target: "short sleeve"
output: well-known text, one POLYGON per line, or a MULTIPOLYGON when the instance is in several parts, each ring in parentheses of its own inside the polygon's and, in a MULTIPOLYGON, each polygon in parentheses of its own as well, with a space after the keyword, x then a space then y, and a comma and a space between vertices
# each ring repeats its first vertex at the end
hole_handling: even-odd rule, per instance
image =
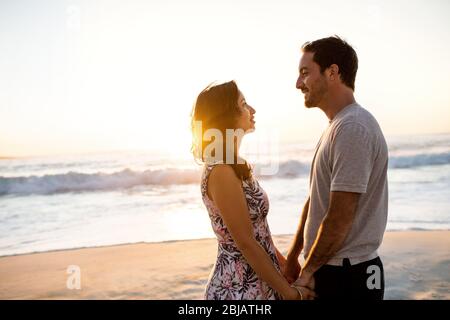
POLYGON ((331 149, 331 158, 330 156, 332 170, 331 177, 331 191, 339 191, 361 193, 365 193, 373 166, 373 157, 374 148, 372 140, 366 128, 358 123, 348 123, 339 128, 336 133, 331 149))

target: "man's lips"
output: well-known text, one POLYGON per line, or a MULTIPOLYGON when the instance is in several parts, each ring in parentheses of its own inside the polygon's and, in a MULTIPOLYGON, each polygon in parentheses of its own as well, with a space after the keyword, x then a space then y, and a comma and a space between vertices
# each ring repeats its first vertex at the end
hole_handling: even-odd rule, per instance
POLYGON ((302 91, 303 95, 304 95, 304 99, 306 99, 308 94, 309 94, 309 92, 307 89, 306 91, 302 91))

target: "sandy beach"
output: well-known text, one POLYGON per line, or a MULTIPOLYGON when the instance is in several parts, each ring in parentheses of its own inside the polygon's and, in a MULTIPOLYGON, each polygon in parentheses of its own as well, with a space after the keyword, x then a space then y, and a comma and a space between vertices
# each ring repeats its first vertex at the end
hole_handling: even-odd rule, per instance
MULTIPOLYGON (((0 257, 0 299, 201 299, 207 278, 215 260, 216 252, 216 239, 205 239, 203 240, 177 241, 160 243, 143 243, 93 248, 76 249, 5 257, 0 257), (67 270, 71 264, 80 267, 80 289, 68 289, 66 284, 69 277, 67 270)), ((387 232, 379 252, 384 262, 386 281, 385 299, 450 299, 450 231, 410 231, 406 232, 387 232)), ((274 236, 276 244, 284 254, 292 239, 292 235, 274 236)))

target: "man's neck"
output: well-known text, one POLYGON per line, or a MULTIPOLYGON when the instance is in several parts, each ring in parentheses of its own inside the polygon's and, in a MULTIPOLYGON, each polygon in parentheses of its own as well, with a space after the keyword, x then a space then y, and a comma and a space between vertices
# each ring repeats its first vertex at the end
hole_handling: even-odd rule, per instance
POLYGON ((326 101, 323 105, 319 107, 326 115, 330 121, 333 120, 336 115, 343 109, 347 106, 356 102, 352 90, 345 90, 347 91, 337 93, 335 94, 331 94, 327 97, 326 101))

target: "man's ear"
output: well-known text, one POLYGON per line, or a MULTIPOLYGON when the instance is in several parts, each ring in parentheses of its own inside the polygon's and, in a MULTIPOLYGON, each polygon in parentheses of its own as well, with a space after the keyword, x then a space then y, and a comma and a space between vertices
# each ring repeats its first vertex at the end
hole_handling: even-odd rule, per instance
POLYGON ((339 66, 335 64, 332 64, 328 69, 328 74, 329 78, 331 81, 335 81, 335 80, 339 79, 339 66))

